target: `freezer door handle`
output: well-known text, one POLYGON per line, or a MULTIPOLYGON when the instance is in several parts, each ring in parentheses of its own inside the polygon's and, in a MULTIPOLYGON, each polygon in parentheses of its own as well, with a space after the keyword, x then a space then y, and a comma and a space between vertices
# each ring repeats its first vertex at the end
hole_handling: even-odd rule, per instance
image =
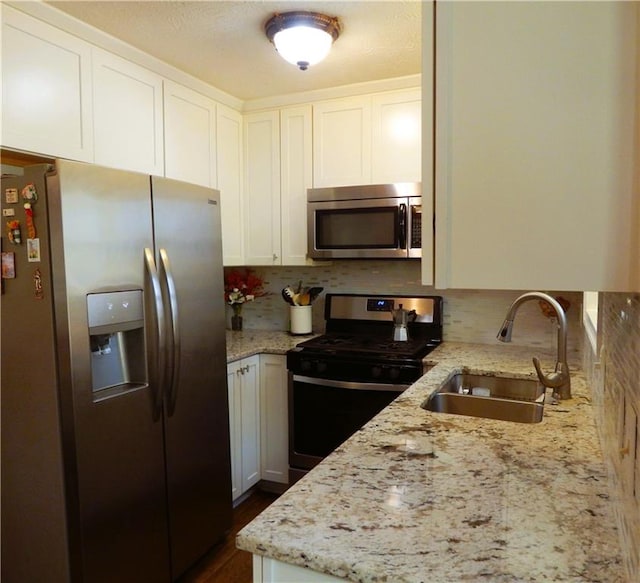
POLYGON ((166 370, 165 376, 169 390, 168 395, 168 416, 173 415, 176 405, 179 375, 181 343, 180 344, 179 324, 178 305, 176 288, 170 265, 169 257, 165 249, 160 249, 160 270, 161 282, 164 283, 165 299, 165 305, 167 309, 168 321, 168 329, 171 335, 171 338, 167 345, 166 370))
POLYGON ((145 328, 147 333, 149 372, 149 383, 151 387, 153 399, 153 417, 154 421, 160 418, 162 413, 163 397, 165 384, 166 337, 166 328, 161 285, 155 263, 153 251, 149 248, 145 248, 144 252, 145 270, 145 290, 146 294, 152 293, 153 323, 153 328, 146 324, 145 328))

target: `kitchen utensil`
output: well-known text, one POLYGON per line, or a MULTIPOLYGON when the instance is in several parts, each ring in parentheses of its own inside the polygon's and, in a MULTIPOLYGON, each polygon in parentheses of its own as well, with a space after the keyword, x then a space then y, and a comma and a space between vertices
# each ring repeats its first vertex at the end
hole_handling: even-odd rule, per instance
POLYGON ((295 305, 294 297, 295 293, 291 287, 290 286, 286 286, 282 291, 283 298, 289 303, 292 305, 295 305))
POLYGON ((281 293, 282 293, 282 296, 286 303, 290 305, 294 305, 292 297, 288 291, 288 288, 284 288, 281 293))
POLYGON ((308 292, 310 299, 310 303, 314 303, 313 302, 319 295, 323 290, 325 288, 321 287, 313 287, 309 288, 308 292))
POLYGON ((307 306, 311 304, 310 294, 306 292, 304 292, 297 295, 297 302, 299 306, 307 306))

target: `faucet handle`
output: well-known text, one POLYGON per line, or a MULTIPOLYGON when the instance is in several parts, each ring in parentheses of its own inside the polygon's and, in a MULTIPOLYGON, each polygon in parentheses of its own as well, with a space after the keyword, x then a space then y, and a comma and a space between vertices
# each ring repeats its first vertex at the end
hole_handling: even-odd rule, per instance
POLYGON ((563 385, 567 381, 567 376, 564 371, 555 371, 549 375, 546 375, 542 372, 539 359, 537 357, 533 357, 533 363, 540 381, 545 387, 552 388, 557 388, 563 385))

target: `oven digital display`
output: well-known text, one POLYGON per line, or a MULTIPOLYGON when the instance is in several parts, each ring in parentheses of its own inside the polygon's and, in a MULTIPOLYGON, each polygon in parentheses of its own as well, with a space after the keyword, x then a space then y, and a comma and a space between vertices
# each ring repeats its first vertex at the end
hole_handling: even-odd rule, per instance
POLYGON ((367 298, 367 311, 380 312, 387 312, 394 309, 394 299, 367 298))

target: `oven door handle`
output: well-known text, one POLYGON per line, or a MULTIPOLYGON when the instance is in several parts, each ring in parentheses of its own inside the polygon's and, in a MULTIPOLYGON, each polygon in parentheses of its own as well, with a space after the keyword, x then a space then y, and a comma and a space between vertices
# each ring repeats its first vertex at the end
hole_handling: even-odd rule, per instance
POLYGON ((293 382, 301 382, 328 387, 348 389, 349 390, 364 390, 383 391, 396 392, 400 393, 407 389, 411 385, 406 385, 383 383, 353 382, 296 375, 292 375, 293 382))

